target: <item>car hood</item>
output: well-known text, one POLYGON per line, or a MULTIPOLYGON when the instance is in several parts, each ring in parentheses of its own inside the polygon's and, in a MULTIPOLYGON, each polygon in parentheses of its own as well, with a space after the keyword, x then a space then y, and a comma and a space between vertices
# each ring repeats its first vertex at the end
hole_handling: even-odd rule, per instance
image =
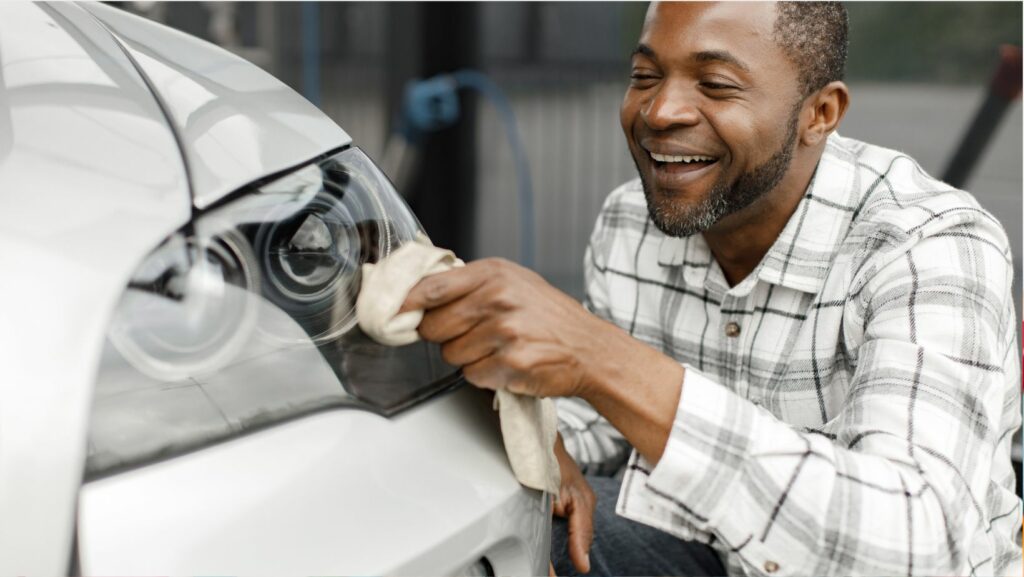
POLYGON ((107 326, 126 281, 141 259, 170 234, 190 221, 194 205, 202 207, 248 182, 306 161, 349 142, 348 136, 300 97, 253 66, 207 44, 98 4, 0 2, 0 394, 5 400, 0 405, 0 574, 57 574, 67 572, 78 488, 81 482, 92 389, 107 326))
POLYGON ((302 164, 324 153, 350 143, 350 137, 318 109, 286 85, 251 63, 210 43, 112 7, 97 3, 82 3, 82 7, 99 19, 124 46, 162 103, 178 136, 188 168, 194 203, 200 210, 257 178, 302 164))
POLYGON ((151 244, 187 221, 189 214, 189 193, 180 151, 160 106, 128 57, 106 30, 91 15, 69 4, 11 3, 0 6, 0 207, 0 235, 82 259, 82 264, 107 259, 104 250, 128 244, 151 244), (142 231, 113 230, 106 221, 120 219, 131 229, 133 220, 146 221, 142 231), (133 242, 138 231, 143 236, 140 243, 133 242), (154 228, 153 220, 166 223, 154 228))
POLYGON ((191 206, 182 158, 173 133, 153 95, 120 46, 95 18, 72 4, 0 3, 0 394, 6 400, 0 404, 0 574, 59 574, 67 571, 77 489, 81 480, 91 388, 107 323, 128 276, 141 259, 168 234, 189 221, 191 206))

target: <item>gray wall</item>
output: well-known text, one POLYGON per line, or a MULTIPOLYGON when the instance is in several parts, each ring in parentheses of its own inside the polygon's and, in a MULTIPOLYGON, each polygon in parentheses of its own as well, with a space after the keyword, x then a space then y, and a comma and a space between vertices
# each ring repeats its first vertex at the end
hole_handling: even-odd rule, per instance
MULTIPOLYGON (((582 257, 589 231, 605 196, 618 184, 636 176, 618 120, 618 110, 626 83, 609 81, 567 88, 545 87, 513 93, 512 98, 525 144, 529 150, 536 206, 537 270, 552 282, 577 297, 581 294, 582 257)), ((888 84, 851 84, 852 105, 840 129, 840 134, 909 153, 932 175, 940 176, 985 94, 979 87, 888 84)), ((510 153, 494 110, 483 107, 479 129, 481 139, 479 188, 477 256, 500 256, 517 260, 518 215, 516 177, 512 168, 510 153)), ((1017 295, 1021 295, 1022 216, 1022 108, 1019 100, 1011 108, 965 187, 1003 222, 1013 246, 1017 295)))
MULTIPOLYGON (((628 56, 637 39, 645 4, 588 3, 487 4, 482 17, 485 62, 489 73, 510 95, 528 152, 535 196, 536 267, 551 283, 580 298, 582 289, 582 258, 591 226, 608 191, 635 175, 618 120, 618 110, 628 80, 628 56)), ((853 103, 839 133, 909 153, 932 175, 940 176, 983 98, 986 84, 997 62, 996 46, 1002 41, 1020 42, 1021 6, 991 3, 850 3, 851 51, 847 70, 853 103)), ((495 255, 517 260, 519 228, 516 179, 503 128, 495 111, 484 103, 480 112, 476 257, 495 255)), ((1017 294, 1021 296, 1022 124, 1020 100, 1012 106, 965 188, 1002 220, 1013 245, 1017 294)))
MULTIPOLYGON (((479 12, 482 68, 505 90, 513 104, 528 154, 535 197, 536 268, 552 282, 578 298, 582 289, 582 257, 589 232, 605 194, 635 174, 618 123, 618 109, 628 78, 628 55, 635 44, 646 7, 644 3, 592 2, 483 3, 479 12)), ((1021 7, 1020 3, 958 2, 890 3, 858 2, 847 4, 851 22, 851 48, 848 70, 853 105, 840 130, 842 134, 905 151, 933 174, 940 175, 980 102, 1001 42, 1021 43, 1021 7)), ((394 96, 388 89, 406 81, 388 64, 398 51, 408 50, 414 39, 389 37, 396 6, 385 2, 319 3, 321 106, 374 158, 380 159, 386 145, 394 96)), ((302 3, 180 3, 152 3, 149 16, 221 44, 254 61, 302 92, 302 3), (210 15, 227 10, 238 33, 218 39, 210 15)), ((499 256, 518 260, 519 230, 516 176, 504 129, 492 107, 481 99, 478 116, 476 242, 468 257, 499 256)), ((1020 101, 1012 106, 966 188, 1003 221, 1013 245, 1017 295, 1021 295, 1022 146, 1020 101)))

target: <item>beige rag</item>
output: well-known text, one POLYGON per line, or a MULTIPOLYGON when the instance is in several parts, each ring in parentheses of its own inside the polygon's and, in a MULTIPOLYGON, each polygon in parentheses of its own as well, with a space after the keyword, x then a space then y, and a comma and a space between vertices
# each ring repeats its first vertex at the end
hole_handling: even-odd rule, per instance
MULTIPOLYGON (((423 310, 398 312, 412 288, 424 277, 465 265, 451 251, 434 247, 424 235, 415 242, 406 243, 381 262, 363 264, 361 289, 357 300, 356 309, 359 325, 366 334, 382 344, 393 346, 408 345, 420 339, 416 330, 423 317, 423 310)), ((520 483, 525 486, 559 495, 560 472, 554 449, 557 430, 557 413, 552 399, 541 399, 498 390, 495 395, 494 405, 499 414, 504 443, 513 471, 520 483)))

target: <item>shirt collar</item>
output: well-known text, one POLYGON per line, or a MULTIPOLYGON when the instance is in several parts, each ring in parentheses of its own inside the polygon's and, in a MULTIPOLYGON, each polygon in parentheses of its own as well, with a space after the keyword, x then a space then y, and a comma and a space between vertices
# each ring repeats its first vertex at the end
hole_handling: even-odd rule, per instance
MULTIPOLYGON (((848 232, 851 219, 858 199, 855 186, 856 170, 856 156, 842 144, 838 135, 833 134, 829 139, 807 191, 780 235, 752 274, 764 282, 814 294, 819 292, 841 245, 848 232)), ((702 286, 707 279, 713 257, 701 234, 684 238, 664 236, 659 249, 659 263, 665 266, 684 266, 684 278, 689 285, 702 286)))
POLYGON ((702 235, 697 234, 689 237, 676 237, 664 235, 659 248, 659 264, 666 266, 682 266, 684 279, 688 286, 703 286, 713 263, 713 256, 702 235))

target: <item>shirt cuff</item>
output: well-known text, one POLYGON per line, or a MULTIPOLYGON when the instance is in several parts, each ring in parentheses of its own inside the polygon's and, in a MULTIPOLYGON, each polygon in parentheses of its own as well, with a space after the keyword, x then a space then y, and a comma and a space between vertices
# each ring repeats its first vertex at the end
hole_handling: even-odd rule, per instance
MULTIPOLYGON (((792 473, 792 467, 764 468, 764 459, 799 459, 809 451, 811 442, 760 407, 709 379, 692 367, 684 365, 686 372, 672 430, 661 458, 654 467, 634 451, 617 503, 617 513, 684 539, 699 540, 735 556, 749 574, 797 575, 809 573, 814 561, 795 547, 784 532, 776 531, 766 540, 766 528, 775 514, 752 499, 750 489, 765 481, 781 488, 792 473)), ((827 445, 829 441, 822 436, 821 443, 827 445)))

